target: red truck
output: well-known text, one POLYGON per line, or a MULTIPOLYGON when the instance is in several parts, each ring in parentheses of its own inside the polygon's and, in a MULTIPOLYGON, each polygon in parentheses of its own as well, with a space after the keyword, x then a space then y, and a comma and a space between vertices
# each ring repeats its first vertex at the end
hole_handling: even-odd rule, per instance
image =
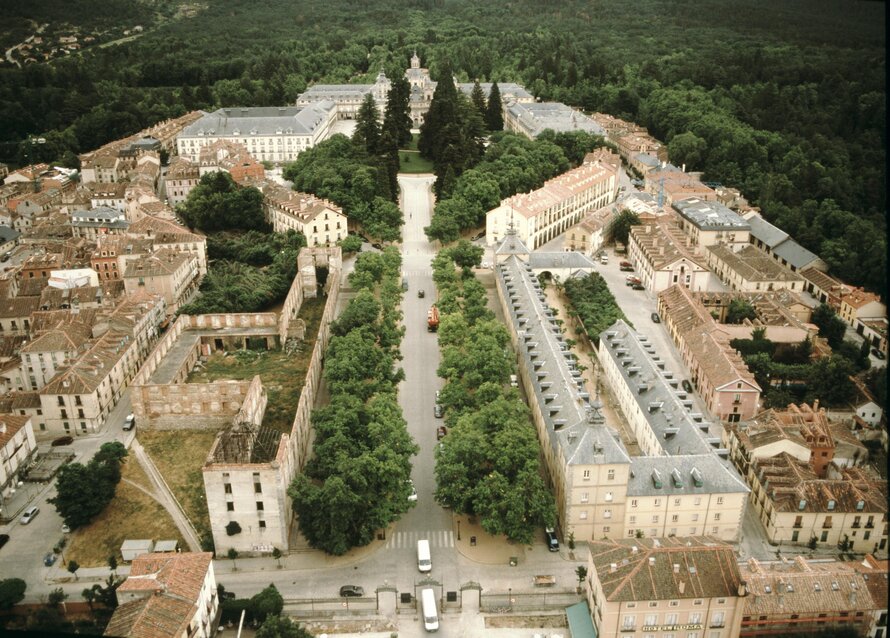
POLYGON ((433 305, 428 312, 428 331, 432 332, 436 332, 439 324, 439 314, 436 305, 433 305))

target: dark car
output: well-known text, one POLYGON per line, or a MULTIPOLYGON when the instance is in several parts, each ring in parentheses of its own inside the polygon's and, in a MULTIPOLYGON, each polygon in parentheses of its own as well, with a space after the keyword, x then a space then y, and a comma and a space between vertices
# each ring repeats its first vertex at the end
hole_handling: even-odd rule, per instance
POLYGON ((692 386, 689 380, 684 379, 681 383, 682 386, 685 391, 691 393, 693 390, 692 386))
POLYGON ((53 553, 48 553, 43 557, 43 562, 45 566, 52 566, 56 561, 57 556, 53 553))
POLYGON ((660 323, 660 318, 657 312, 653 312, 652 314, 651 312, 651 320, 655 323, 660 323))
POLYGON ((885 357, 884 353, 876 348, 873 348, 871 351, 873 355, 874 356, 878 359, 884 361, 885 357))
POLYGON ((635 290, 645 290, 645 286, 644 286, 640 283, 635 283, 632 285, 632 289, 635 290))
POLYGON ((441 440, 443 438, 447 435, 447 427, 445 426, 441 426, 437 427, 437 440, 441 440))
POLYGON ((8 542, 10 538, 8 534, 0 534, 0 548, 1 548, 8 542))
POLYGON ((435 418, 442 418, 444 414, 444 411, 442 406, 438 404, 434 404, 434 414, 435 418))
POLYGON ((51 446, 54 447, 70 445, 73 441, 73 437, 69 436, 64 436, 56 438, 52 441, 51 446))
POLYGON ((554 552, 559 551, 559 542, 554 529, 549 527, 545 529, 545 533, 547 545, 549 551, 554 552))
POLYGON ((361 586, 349 585, 345 585, 340 588, 339 593, 340 597, 360 597, 364 596, 364 591, 361 586))
POLYGON ((423 289, 419 289, 417 294, 418 298, 424 298, 425 296, 425 292, 423 289))

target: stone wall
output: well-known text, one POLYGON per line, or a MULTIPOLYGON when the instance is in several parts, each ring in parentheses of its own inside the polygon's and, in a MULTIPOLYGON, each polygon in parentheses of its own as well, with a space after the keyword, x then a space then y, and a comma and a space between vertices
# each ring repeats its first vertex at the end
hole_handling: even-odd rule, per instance
POLYGON ((230 328, 246 328, 269 327, 274 328, 278 325, 275 313, 233 313, 227 314, 181 315, 180 319, 186 318, 188 322, 188 329, 199 330, 230 328))
POLYGON ((189 316, 185 315, 180 315, 162 338, 158 342, 153 351, 149 354, 138 373, 134 378, 131 384, 133 386, 147 383, 164 359, 169 351, 179 338, 183 331, 187 329, 190 325, 189 316))
POLYGON ((223 380, 205 384, 183 383, 133 386, 131 396, 135 415, 138 407, 140 414, 136 418, 141 427, 157 429, 219 429, 230 425, 234 417, 240 412, 245 401, 251 394, 254 381, 223 380))

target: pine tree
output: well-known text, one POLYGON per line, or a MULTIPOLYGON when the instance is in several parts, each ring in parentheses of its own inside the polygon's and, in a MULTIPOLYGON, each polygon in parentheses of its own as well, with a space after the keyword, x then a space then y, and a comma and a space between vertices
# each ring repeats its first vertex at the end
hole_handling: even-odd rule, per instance
POLYGON ((454 84, 452 71, 450 65, 446 62, 443 66, 441 76, 438 81, 428 113, 422 126, 418 147, 422 155, 438 163, 442 150, 455 140, 443 137, 443 131, 448 125, 457 123, 457 91, 454 84))
POLYGON ((410 94, 410 85, 404 77, 400 77, 392 81, 385 110, 384 129, 390 129, 399 148, 405 148, 411 141, 411 123, 409 102, 410 94))
POLYGON ((398 146, 392 131, 385 126, 381 135, 380 144, 380 165, 379 170, 386 174, 386 194, 380 188, 378 194, 392 201, 397 202, 399 192, 398 179, 399 161, 398 146))
POLYGON ((499 88, 496 82, 492 84, 489 96, 486 115, 486 124, 488 129, 493 132, 503 130, 503 120, 502 103, 499 88))
POLYGON ((485 97, 481 87, 477 78, 474 84, 470 99, 478 112, 480 117, 485 120, 487 112, 487 106, 485 97))
POLYGON ((365 97, 356 116, 357 124, 352 139, 353 143, 360 149, 363 149, 368 156, 373 156, 377 154, 380 140, 380 134, 379 113, 373 97, 369 92, 365 97))

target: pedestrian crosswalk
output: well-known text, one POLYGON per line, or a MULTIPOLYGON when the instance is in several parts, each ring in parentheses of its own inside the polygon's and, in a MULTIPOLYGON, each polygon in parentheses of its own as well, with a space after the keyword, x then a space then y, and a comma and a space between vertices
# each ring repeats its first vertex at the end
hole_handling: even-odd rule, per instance
POLYGON ((415 276, 432 277, 432 268, 427 268, 413 269, 409 268, 403 270, 403 275, 410 278, 415 276))
POLYGON ((454 548, 454 535, 453 531, 447 530, 428 530, 419 532, 395 532, 388 537, 385 547, 388 549, 397 549, 416 548, 417 541, 425 539, 429 540, 431 548, 454 548))

